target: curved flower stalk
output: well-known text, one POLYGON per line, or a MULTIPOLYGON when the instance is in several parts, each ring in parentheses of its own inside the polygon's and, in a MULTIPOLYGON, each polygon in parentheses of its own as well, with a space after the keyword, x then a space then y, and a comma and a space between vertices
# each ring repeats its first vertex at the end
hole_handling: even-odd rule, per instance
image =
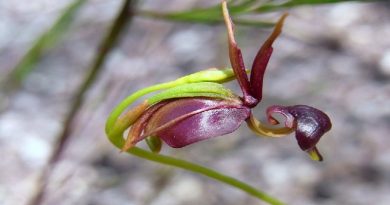
POLYGON ((163 142, 174 148, 180 148, 204 140, 233 132, 245 121, 250 129, 260 136, 275 137, 285 136, 295 131, 295 135, 300 148, 308 153, 312 159, 321 161, 322 157, 317 149, 316 145, 325 132, 330 131, 331 125, 329 117, 321 111, 312 107, 305 105, 285 106, 277 105, 269 107, 266 112, 270 126, 266 126, 254 117, 251 111, 262 99, 263 79, 266 67, 273 51, 272 44, 280 34, 286 14, 280 18, 271 34, 259 50, 252 65, 249 78, 243 62, 241 51, 235 41, 233 25, 229 15, 226 2, 222 1, 222 9, 228 35, 229 55, 232 68, 223 70, 213 69, 198 72, 173 81, 152 86, 138 91, 126 98, 113 111, 106 122, 106 132, 111 142, 122 150, 148 159, 194 171, 237 187, 272 204, 281 203, 276 200, 258 191, 253 192, 253 188, 236 180, 229 178, 233 183, 225 178, 215 177, 223 175, 210 175, 209 169, 203 167, 201 170, 209 170, 204 172, 199 171, 199 166, 187 162, 182 167, 176 159, 156 154, 161 150, 163 142), (237 95, 222 85, 222 83, 236 79, 242 91, 242 96, 237 95), (141 97, 154 91, 161 91, 126 112, 124 112, 130 105, 141 97), (285 117, 284 127, 276 128, 272 126, 280 123, 272 116, 279 113, 285 117), (140 149, 134 146, 144 139, 154 154, 140 149), (123 134, 129 128, 127 140, 123 139, 123 134))

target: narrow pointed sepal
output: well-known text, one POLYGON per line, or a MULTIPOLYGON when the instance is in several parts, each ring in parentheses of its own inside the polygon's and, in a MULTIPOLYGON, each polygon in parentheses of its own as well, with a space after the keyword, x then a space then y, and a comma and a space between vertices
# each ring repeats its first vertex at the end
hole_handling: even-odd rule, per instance
POLYGON ((230 17, 226 1, 222 1, 222 10, 225 23, 227 30, 228 35, 229 57, 232 67, 239 85, 243 93, 243 101, 247 106, 252 107, 256 106, 258 102, 253 96, 252 98, 249 80, 246 71, 241 51, 236 42, 234 35, 234 25, 230 17))
POLYGON ((273 31, 266 41, 263 44, 259 50, 253 62, 252 67, 250 78, 250 81, 251 93, 253 97, 260 101, 262 99, 263 81, 264 76, 266 68, 273 51, 273 46, 272 48, 273 43, 280 34, 281 33, 284 21, 288 14, 286 13, 282 15, 276 24, 273 31))
POLYGON ((142 140, 146 138, 148 136, 143 135, 143 131, 149 120, 153 115, 156 111, 169 102, 170 101, 164 101, 149 108, 140 116, 130 129, 128 135, 128 136, 123 147, 122 147, 121 151, 124 152, 135 146, 135 144, 142 140))

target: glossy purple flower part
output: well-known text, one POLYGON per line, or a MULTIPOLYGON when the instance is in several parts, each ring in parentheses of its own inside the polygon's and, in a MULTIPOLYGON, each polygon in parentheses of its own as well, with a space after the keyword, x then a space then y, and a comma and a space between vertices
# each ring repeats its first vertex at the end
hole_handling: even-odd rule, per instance
POLYGON ((250 109, 242 105, 240 101, 234 101, 203 98, 185 98, 181 99, 158 103, 147 110, 134 125, 131 131, 134 139, 134 144, 148 136, 157 136, 170 146, 176 148, 180 148, 196 142, 218 136, 224 135, 233 132, 239 127, 241 123, 249 117, 250 113, 250 109), (135 133, 133 129, 139 127, 137 126, 142 126, 135 133))
POLYGON ((273 124, 280 124, 272 115, 276 113, 282 114, 285 118, 285 126, 291 128, 295 130, 295 134, 299 147, 304 151, 308 152, 310 156, 314 158, 319 158, 316 160, 322 160, 322 157, 315 146, 318 142, 324 133, 330 130, 332 126, 330 119, 324 112, 315 108, 305 105, 285 106, 275 105, 268 108, 266 112, 267 112, 268 121, 273 124))

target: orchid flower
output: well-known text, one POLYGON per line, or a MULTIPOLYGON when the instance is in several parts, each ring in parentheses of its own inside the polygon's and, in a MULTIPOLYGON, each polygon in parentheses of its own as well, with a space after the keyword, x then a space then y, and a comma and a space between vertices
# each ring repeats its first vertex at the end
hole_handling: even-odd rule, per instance
POLYGON ((127 98, 116 107, 108 119, 106 126, 106 132, 108 136, 122 136, 125 130, 130 128, 122 150, 126 151, 132 148, 140 141, 145 140, 153 152, 160 152, 163 142, 174 148, 180 148, 201 141, 233 132, 245 121, 250 129, 260 136, 275 137, 285 136, 295 131, 295 135, 299 146, 302 150, 308 153, 313 160, 323 160, 316 146, 321 137, 332 127, 329 117, 323 112, 315 108, 305 105, 284 106, 276 105, 269 107, 266 112, 268 122, 272 125, 268 126, 256 119, 252 111, 262 99, 263 80, 265 71, 273 50, 272 44, 280 34, 286 14, 282 15, 276 24, 272 33, 260 48, 254 60, 248 77, 249 70, 245 68, 241 52, 235 40, 233 26, 227 7, 227 3, 223 0, 222 9, 228 35, 229 55, 232 69, 209 69, 188 75, 173 81, 152 86, 138 91, 127 98), (242 92, 242 96, 237 95, 223 86, 223 83, 236 79, 242 92), (161 91, 128 111, 122 115, 127 107, 142 96, 155 91, 161 91), (280 114, 285 117, 284 127, 273 127, 280 122, 274 118, 273 114, 280 114))

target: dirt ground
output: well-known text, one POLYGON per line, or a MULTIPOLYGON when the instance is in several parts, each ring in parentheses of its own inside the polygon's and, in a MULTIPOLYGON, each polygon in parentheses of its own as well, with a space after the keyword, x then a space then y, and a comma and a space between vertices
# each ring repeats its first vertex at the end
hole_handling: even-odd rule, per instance
MULTIPOLYGON (((70 122, 70 128, 64 138, 62 134, 69 113, 87 73, 100 41, 120 6, 121 1, 90 0, 79 12, 75 21, 60 43, 45 54, 34 70, 22 83, 21 87, 11 92, 0 91, 0 205, 64 205, 68 204, 113 205, 213 205, 262 204, 258 200, 240 191, 198 175, 140 159, 130 155, 120 153, 107 140, 104 133, 105 119, 115 105, 126 96, 139 89, 157 83, 172 80, 180 76, 206 68, 229 66, 224 25, 207 25, 172 22, 135 17, 122 37, 119 44, 109 55, 104 64, 101 72, 82 98, 82 104, 70 122), (62 150, 55 161, 49 162, 49 158, 58 150, 62 150), (67 139, 59 148, 60 137, 67 139), (41 193, 40 200, 36 201, 37 193, 41 193)), ((307 104, 324 110, 332 118, 333 128, 320 142, 319 147, 325 159, 322 163, 312 161, 299 148, 293 135, 279 139, 258 138, 244 124, 236 132, 179 149, 164 147, 162 153, 202 164, 249 183, 291 205, 335 205, 363 205, 367 204, 386 205, 390 202, 390 5, 383 3, 347 3, 291 9, 282 35, 275 44, 264 85, 264 99, 255 111, 259 118, 264 119, 264 109, 273 104, 307 104)), ((32 1, 0 1, 0 77, 4 78, 33 44, 34 40, 51 25, 71 1, 36 0, 32 1)), ((270 30, 237 25, 237 39, 248 67, 270 30)), ((219 3, 215 1, 179 1, 148 0, 138 4, 139 8, 159 10, 176 10, 219 3)), ((274 13, 263 18, 274 20, 281 13, 274 13)), ((236 83, 230 83, 228 87, 238 90, 236 83)))

